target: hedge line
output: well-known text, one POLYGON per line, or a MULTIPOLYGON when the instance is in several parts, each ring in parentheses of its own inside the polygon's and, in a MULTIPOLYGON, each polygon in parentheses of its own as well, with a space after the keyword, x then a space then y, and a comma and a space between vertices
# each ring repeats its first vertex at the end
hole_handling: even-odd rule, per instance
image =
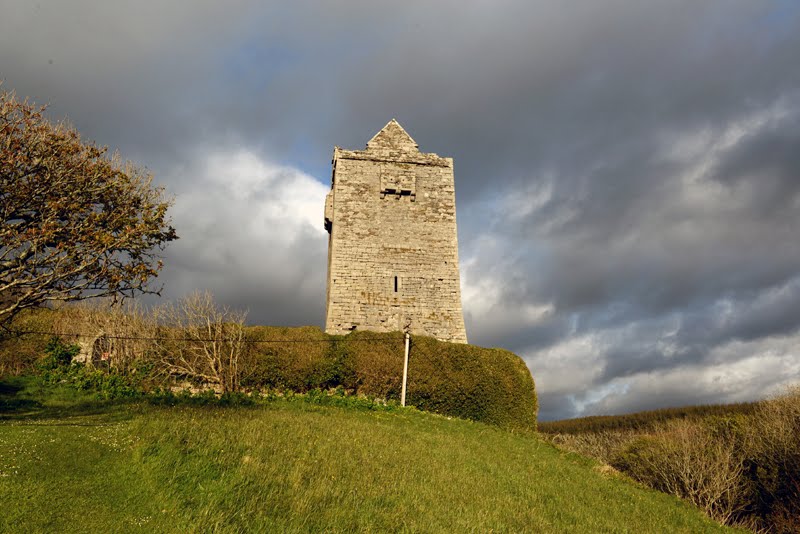
MULTIPOLYGON (((342 388, 350 393, 391 400, 400 400, 404 340, 402 333, 382 334, 362 331, 343 336, 327 335, 318 327, 285 327, 251 326, 246 329, 249 350, 240 365, 241 383, 245 388, 272 388, 303 393, 318 389, 342 388)), ((537 400, 533 380, 524 362, 510 351, 442 342, 427 337, 413 336, 410 356, 407 404, 426 411, 484 422, 510 429, 536 429, 537 400)), ((23 337, 0 337, 0 375, 35 372, 35 361, 43 356, 49 336, 28 335, 23 337)), ((34 310, 19 317, 15 325, 18 330, 52 331, 55 322, 66 320, 59 311, 34 310)))
MULTIPOLYGON (((284 328, 259 326, 247 328, 248 339, 254 341, 250 375, 244 378, 243 384, 255 387, 271 387, 303 392, 315 389, 341 387, 353 393, 398 400, 400 396, 403 359, 403 333, 379 334, 368 332, 355 332, 345 336, 329 336, 317 327, 284 328), (272 340, 285 341, 280 343, 264 343, 272 340)), ((422 410, 484 422, 511 429, 536 429, 537 400, 533 380, 527 367, 519 357, 509 351, 442 342, 427 337, 413 336, 410 356, 407 403, 422 410)))

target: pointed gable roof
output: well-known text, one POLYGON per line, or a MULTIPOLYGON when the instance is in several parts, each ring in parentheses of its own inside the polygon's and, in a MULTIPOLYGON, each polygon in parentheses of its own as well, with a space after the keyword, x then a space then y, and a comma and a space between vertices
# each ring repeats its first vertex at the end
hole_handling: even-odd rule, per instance
POLYGON ((367 149, 377 149, 418 152, 418 145, 393 117, 367 144, 367 149))

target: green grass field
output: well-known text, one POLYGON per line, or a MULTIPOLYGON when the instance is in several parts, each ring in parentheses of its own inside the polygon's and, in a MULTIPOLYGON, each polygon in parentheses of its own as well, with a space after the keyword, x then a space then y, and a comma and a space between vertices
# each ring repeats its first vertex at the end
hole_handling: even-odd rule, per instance
POLYGON ((32 379, 0 383, 0 532, 634 532, 712 532, 725 530, 679 500, 638 486, 621 477, 603 471, 593 461, 555 449, 530 433, 511 433, 491 426, 398 408, 379 410, 318 405, 299 398, 273 400, 253 407, 155 406, 144 403, 101 403, 67 390, 37 390, 32 379))

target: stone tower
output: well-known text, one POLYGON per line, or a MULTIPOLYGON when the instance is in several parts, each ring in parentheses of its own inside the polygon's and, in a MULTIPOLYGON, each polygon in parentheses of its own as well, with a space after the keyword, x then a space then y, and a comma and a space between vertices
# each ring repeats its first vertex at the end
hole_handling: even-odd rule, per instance
POLYGON ((453 159, 420 152, 416 143, 394 118, 368 142, 365 151, 353 151, 334 147, 332 185, 326 199, 325 226, 330 234, 329 243, 326 315, 326 333, 341 334, 357 329, 385 332, 406 330, 413 334, 427 335, 441 340, 463 343, 467 342, 461 303, 453 167, 453 159))

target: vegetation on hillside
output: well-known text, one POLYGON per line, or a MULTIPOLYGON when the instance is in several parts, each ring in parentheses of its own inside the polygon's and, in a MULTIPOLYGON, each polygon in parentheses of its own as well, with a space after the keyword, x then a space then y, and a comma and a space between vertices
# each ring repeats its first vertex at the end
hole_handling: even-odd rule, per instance
MULTIPOLYGON (((208 294, 196 294, 148 314, 136 307, 120 308, 83 307, 34 311, 17 317, 18 331, 58 332, 67 346, 77 339, 72 334, 80 332, 85 351, 90 351, 84 369, 68 367, 63 378, 83 383, 87 375, 98 381, 101 376, 115 377, 114 381, 127 380, 143 391, 171 388, 213 389, 221 394, 258 391, 303 392, 341 390, 350 395, 398 401, 400 397, 404 351, 403 333, 354 332, 346 336, 330 336, 317 327, 244 327, 244 317, 216 306, 208 294)), ((407 404, 432 412, 489 423, 508 429, 535 430, 537 402, 532 376, 522 360, 509 351, 436 341, 431 338, 413 336, 410 354, 407 404)), ((0 340, 0 369, 16 374, 35 371, 37 358, 41 358, 51 337, 45 334, 29 334, 0 340)))
POLYGON ((186 398, 162 398, 160 403, 105 401, 60 385, 44 385, 31 378, 0 383, 0 493, 3 497, 0 531, 56 532, 398 532, 721 532, 726 530, 675 498, 646 489, 601 469, 591 460, 557 450, 530 433, 510 433, 489 425, 422 413, 416 409, 364 404, 354 397, 339 397, 342 407, 326 405, 309 396, 270 397, 245 406, 221 406, 212 394, 200 408, 186 398))
POLYGON ((800 530, 800 388, 796 387, 777 397, 759 403, 664 410, 614 417, 596 418, 541 424, 544 437, 561 448, 591 456, 651 487, 683 498, 705 510, 711 517, 728 524, 745 526, 753 530, 778 533, 793 533, 800 530))
MULTIPOLYGON (((217 310, 207 295, 197 299, 172 308, 169 322, 161 310, 151 315, 138 308, 73 308, 29 311, 15 318, 17 329, 44 333, 0 338, 0 364, 5 375, 34 372, 41 391, 65 388, 90 395, 97 402, 127 402, 133 413, 155 410, 147 417, 156 422, 161 412, 141 402, 170 406, 239 406, 243 413, 277 402, 322 407, 342 407, 379 413, 398 413, 403 351, 403 334, 353 333, 347 336, 328 336, 318 328, 244 327, 242 318, 217 310), (79 350, 68 333, 95 332, 93 346, 103 359, 73 364, 79 350), (44 332, 62 332, 62 337, 51 337, 44 332), (204 325, 195 318, 214 317, 204 325)), ((793 532, 800 528, 795 510, 800 509, 800 454, 796 438, 800 433, 800 389, 766 402, 723 406, 701 406, 541 424, 542 436, 559 447, 593 457, 644 484, 697 505, 718 522, 773 532, 793 532)), ((536 399, 533 381, 523 361, 507 351, 440 342, 429 338, 414 337, 411 352, 408 403, 424 410, 512 429, 535 429, 536 399)), ((23 397, 20 404, 0 405, 0 413, 32 406, 23 397)), ((222 496, 207 511, 227 509, 222 496)))
MULTIPOLYGON (((403 361, 403 333, 379 334, 364 331, 342 336, 329 336, 316 327, 287 328, 265 327, 247 328, 247 338, 253 341, 253 363, 256 371, 244 381, 249 385, 305 392, 315 388, 326 389, 341 387, 350 393, 397 400, 400 396, 403 361)), ((527 367, 519 357, 504 349, 489 349, 469 345, 441 342, 429 337, 413 336, 410 354, 407 403, 427 411, 495 424, 502 427, 532 430, 536 424, 537 403, 533 380, 527 367)))
POLYGON ((642 432, 652 430, 670 421, 677 419, 699 420, 712 416, 733 416, 738 414, 749 415, 756 410, 757 402, 742 403, 686 406, 666 408, 612 416, 590 416, 556 421, 540 422, 538 428, 540 432, 552 434, 581 434, 589 432, 616 431, 633 431, 642 432))

